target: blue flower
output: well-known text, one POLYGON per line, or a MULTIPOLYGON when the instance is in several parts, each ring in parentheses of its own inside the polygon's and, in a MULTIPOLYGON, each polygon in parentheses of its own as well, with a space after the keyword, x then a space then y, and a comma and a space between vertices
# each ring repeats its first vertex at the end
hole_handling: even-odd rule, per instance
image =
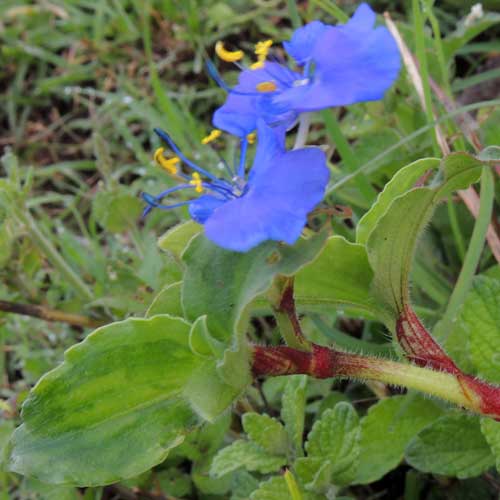
MULTIPOLYGON (((226 102, 214 113, 213 122, 217 128, 242 137, 254 130, 258 117, 262 118, 270 125, 280 124, 290 128, 295 122, 301 112, 321 110, 325 108, 381 99, 386 91, 396 79, 400 68, 400 56, 395 40, 385 27, 374 27, 376 16, 369 6, 363 3, 357 9, 353 16, 345 25, 329 26, 316 20, 295 31, 290 41, 283 44, 286 51, 301 68, 300 72, 291 69, 277 60, 267 60, 272 41, 261 42, 256 46, 257 62, 246 69, 238 62, 236 63, 243 69, 239 76, 239 83, 233 88, 229 88, 220 77, 212 63, 208 63, 209 72, 219 84, 229 92, 226 102)), ((237 62, 243 57, 243 51, 228 52, 219 41, 215 51, 223 60, 237 62)))
POLYGON ((144 193, 143 198, 148 204, 145 215, 153 208, 169 209, 189 204, 190 215, 197 222, 204 225, 205 235, 220 247, 244 253, 265 240, 275 240, 293 244, 299 237, 307 221, 307 215, 322 201, 329 176, 324 152, 313 146, 286 152, 284 142, 284 131, 269 128, 261 119, 257 121, 258 142, 252 167, 247 175, 244 170, 248 139, 242 139, 239 164, 233 169, 226 165, 231 175, 229 180, 218 178, 185 157, 164 131, 156 129, 156 133, 166 142, 177 156, 168 160, 164 157, 162 148, 154 155, 160 164, 185 182, 154 196, 144 193), (203 194, 195 199, 164 205, 163 199, 174 192, 186 189, 191 189, 203 194), (181 161, 193 170, 191 177, 180 170, 176 165, 181 161))

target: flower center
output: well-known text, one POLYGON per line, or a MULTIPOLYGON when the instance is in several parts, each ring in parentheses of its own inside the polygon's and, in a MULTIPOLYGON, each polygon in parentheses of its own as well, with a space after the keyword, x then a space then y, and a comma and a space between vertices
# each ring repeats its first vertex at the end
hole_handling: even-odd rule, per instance
POLYGON ((277 84, 272 81, 263 81, 265 82, 261 82, 256 85, 256 89, 260 92, 273 92, 277 90, 277 84))

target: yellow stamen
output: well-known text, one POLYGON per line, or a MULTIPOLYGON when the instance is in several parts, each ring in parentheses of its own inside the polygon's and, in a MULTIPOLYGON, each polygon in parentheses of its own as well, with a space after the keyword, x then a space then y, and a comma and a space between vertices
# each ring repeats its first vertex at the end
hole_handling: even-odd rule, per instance
POLYGON ((206 136, 201 140, 201 144, 205 145, 217 139, 222 134, 221 130, 217 129, 214 129, 206 136))
POLYGON ((242 59, 244 55, 243 51, 239 50, 233 51, 226 50, 222 41, 218 41, 215 46, 215 51, 217 56, 224 61, 229 62, 234 62, 238 61, 242 59))
POLYGON ((253 144, 255 142, 256 138, 256 134, 257 133, 253 132, 247 135, 247 139, 249 144, 253 144))
POLYGON ((271 46, 273 45, 273 40, 269 39, 267 40, 258 42, 255 46, 254 54, 258 55, 267 55, 271 46))
POLYGON ((251 70, 259 69, 263 67, 267 57, 269 50, 273 43, 273 40, 269 39, 264 41, 258 42, 255 46, 254 52, 257 56, 257 62, 253 63, 250 67, 251 70))
POLYGON ((173 157, 168 159, 163 156, 164 148, 160 147, 155 151, 154 156, 154 160, 163 168, 169 173, 173 175, 177 174, 178 170, 177 166, 180 162, 180 159, 177 157, 173 157))
POLYGON ((277 86, 274 82, 270 81, 264 81, 266 82, 261 82, 256 85, 256 89, 260 92, 272 92, 276 90, 277 86))
POLYGON ((265 60, 259 60, 256 62, 251 64, 249 67, 252 70, 260 69, 264 67, 264 64, 265 60))
POLYGON ((203 192, 202 180, 198 172, 194 172, 192 175, 192 180, 189 181, 189 184, 195 186, 195 190, 198 194, 203 192))

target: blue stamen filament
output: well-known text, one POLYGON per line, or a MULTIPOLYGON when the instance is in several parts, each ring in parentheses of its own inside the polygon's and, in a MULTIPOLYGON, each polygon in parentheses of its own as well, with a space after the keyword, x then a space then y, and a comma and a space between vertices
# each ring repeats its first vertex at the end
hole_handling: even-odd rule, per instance
POLYGON ((248 138, 247 140, 246 138, 241 140, 240 159, 238 169, 238 177, 242 179, 244 178, 245 172, 245 164, 246 156, 248 145, 248 138))
MULTIPOLYGON (((201 193, 205 190, 210 191, 217 197, 228 201, 236 198, 242 195, 241 181, 244 177, 245 162, 248 140, 244 139, 241 143, 241 150, 240 161, 238 171, 242 173, 237 177, 238 183, 232 182, 217 178, 212 174, 188 159, 180 150, 167 133, 160 129, 155 129, 155 131, 160 138, 169 144, 176 157, 167 160, 163 155, 163 148, 159 148, 155 153, 154 158, 158 163, 175 177, 184 179, 187 183, 181 184, 168 189, 155 196, 148 193, 142 193, 141 197, 148 205, 143 212, 143 217, 147 215, 153 208, 159 208, 165 210, 172 209, 188 205, 197 199, 188 200, 170 204, 166 204, 160 203, 162 199, 175 192, 182 191, 188 189, 194 189, 196 193, 201 193), (176 158, 192 168, 195 171, 189 176, 177 168, 177 163, 176 158), (210 178, 210 182, 205 182, 200 175, 210 178)), ((225 162, 224 162, 228 169, 228 173, 232 176, 233 172, 225 162)))

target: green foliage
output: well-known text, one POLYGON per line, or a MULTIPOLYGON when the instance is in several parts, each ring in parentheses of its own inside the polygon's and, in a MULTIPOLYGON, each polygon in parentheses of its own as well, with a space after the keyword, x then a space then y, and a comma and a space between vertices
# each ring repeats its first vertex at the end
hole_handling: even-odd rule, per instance
MULTIPOLYGON (((439 203, 455 190, 464 189, 478 180, 483 164, 471 155, 456 153, 444 159, 441 166, 442 181, 434 187, 419 187, 409 190, 393 199, 385 212, 381 213, 376 204, 374 217, 379 213, 376 225, 367 238, 367 249, 369 261, 374 273, 373 290, 380 303, 397 319, 405 304, 409 304, 409 284, 410 270, 419 236, 439 203), (404 213, 404 220, 400 217, 404 213)), ((399 179, 405 185, 407 176, 403 173, 399 179)), ((390 193, 397 193, 393 186, 389 186, 390 193)), ((436 164, 431 160, 427 166, 436 164)), ((382 196, 382 207, 384 201, 382 196)))
POLYGON ((265 414, 261 415, 254 413, 247 413, 243 416, 242 421, 244 430, 251 440, 258 444, 265 450, 270 453, 286 454, 287 450, 287 434, 285 429, 279 421, 265 414))
POLYGON ((327 311, 334 307, 344 307, 351 313, 361 313, 370 317, 375 317, 381 312, 370 292, 370 285, 373 277, 373 273, 369 265, 365 248, 361 245, 353 244, 338 236, 332 236, 327 241, 325 247, 314 261, 298 272, 295 278, 295 296, 298 308, 308 311, 327 311))
POLYGON ((356 477, 356 483, 366 484, 378 480, 400 463, 403 458, 405 449, 412 438, 420 431, 439 417, 443 413, 433 402, 411 395, 407 396, 395 396, 388 399, 381 400, 370 408, 368 414, 361 421, 361 428, 359 464, 356 477))
POLYGON ((302 445, 302 438, 304 430, 305 407, 306 395, 307 377, 298 375, 290 377, 286 383, 283 394, 282 402, 281 417, 283 421, 291 443, 293 452, 295 456, 302 456, 303 452, 302 445))
POLYGON ((462 308, 461 313, 462 327, 467 334, 469 351, 471 360, 480 375, 496 383, 500 383, 500 361, 498 357, 500 350, 500 280, 483 276, 477 276, 462 308))
MULTIPOLYGON (((315 461, 321 470, 328 468, 330 483, 341 486, 349 484, 354 480, 359 463, 359 454, 360 450, 359 443, 360 430, 358 416, 353 407, 347 403, 340 402, 335 407, 324 412, 320 420, 316 421, 309 434, 306 442, 307 460, 315 461)), ((318 481, 315 476, 313 481, 318 481)), ((313 488, 318 486, 313 484, 313 488)), ((316 474, 320 473, 319 469, 316 474)))
POLYGON ((10 469, 52 483, 68 483, 80 485, 106 484, 135 475, 164 460, 169 450, 182 442, 184 435, 199 421, 183 393, 184 388, 202 366, 203 360, 192 353, 187 342, 189 325, 183 321, 165 316, 157 316, 149 320, 133 319, 103 327, 90 336, 81 344, 67 351, 64 363, 41 379, 23 406, 23 424, 13 435, 10 469), (95 454, 96 443, 103 447, 101 453, 95 454))
MULTIPOLYGON (((308 141, 327 150, 332 180, 323 204, 312 214, 303 237, 294 247, 270 241, 245 254, 224 251, 210 243, 184 209, 154 212, 142 220, 140 192, 158 193, 175 182, 150 160, 159 144, 151 128, 163 125, 187 155, 210 170, 235 154, 235 141, 226 135, 210 148, 198 144, 225 93, 207 78, 202 66, 219 38, 252 55, 252 43, 262 39, 286 40, 302 21, 345 22, 353 10, 328 0, 308 2, 190 0, 184 3, 167 0, 92 2, 82 0, 22 3, 6 0, 0 4, 2 160, 0 186, 0 300, 84 319, 83 324, 1 312, 0 319, 0 464, 0 499, 78 499, 153 497, 250 500, 402 497, 493 499, 500 463, 500 425, 492 419, 468 416, 412 393, 393 396, 389 388, 354 380, 317 380, 301 375, 256 380, 251 371, 251 345, 281 345, 270 297, 283 276, 293 277, 295 303, 308 341, 397 359, 387 335, 411 289, 415 311, 440 334, 440 340, 462 368, 499 384, 499 268, 487 245, 470 239, 474 220, 455 192, 477 182, 482 169, 493 169, 498 161, 498 101, 489 90, 499 73, 494 64, 500 14, 488 12, 474 18, 465 2, 415 2, 424 28, 414 33, 413 15, 404 4, 372 2, 375 11, 389 10, 410 50, 425 49, 428 65, 418 64, 444 90, 424 88, 452 154, 437 160, 431 112, 424 111, 406 70, 383 100, 313 115, 308 141), (455 320, 438 329, 451 293, 458 288, 466 298, 455 320), (469 246, 479 255, 470 275, 470 291, 458 281, 469 246), (346 220, 336 216, 337 204, 353 214, 346 220), (463 481, 434 480, 435 474, 470 479, 463 481), (473 103, 455 111, 452 103, 473 103), (90 324, 105 325, 91 333, 90 324), (399 478, 406 471, 404 492, 399 478)), ((237 80, 230 68, 220 64, 229 85, 237 80)))
POLYGON ((410 442, 405 453, 406 459, 411 465, 424 472, 431 472, 462 478, 474 477, 485 471, 495 463, 494 457, 481 431, 479 418, 465 415, 447 415, 440 418, 424 429, 410 442))

